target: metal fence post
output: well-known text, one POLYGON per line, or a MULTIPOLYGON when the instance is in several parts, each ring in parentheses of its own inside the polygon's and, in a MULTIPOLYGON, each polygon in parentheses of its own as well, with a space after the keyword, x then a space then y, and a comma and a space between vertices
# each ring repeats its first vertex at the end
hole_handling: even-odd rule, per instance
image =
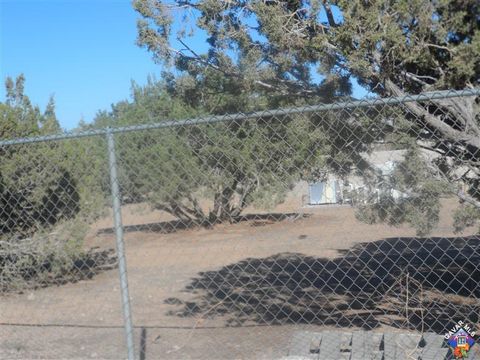
POLYGON ((116 244, 119 269, 119 274, 123 309, 124 323, 129 360, 134 360, 134 350, 133 329, 128 286, 127 272, 123 234, 120 195, 117 174, 117 169, 115 148, 114 135, 109 128, 107 130, 106 135, 108 147, 110 180, 115 231, 116 237, 116 244))

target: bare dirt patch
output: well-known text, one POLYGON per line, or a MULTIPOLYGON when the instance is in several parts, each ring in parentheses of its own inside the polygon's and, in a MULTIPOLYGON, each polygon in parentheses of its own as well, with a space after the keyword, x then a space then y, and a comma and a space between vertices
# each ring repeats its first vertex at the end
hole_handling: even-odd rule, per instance
MULTIPOLYGON (((414 230, 405 226, 394 228, 383 225, 367 225, 356 221, 352 207, 344 206, 333 206, 314 208, 299 208, 297 203, 287 203, 274 211, 312 214, 306 218, 289 218, 276 222, 245 221, 233 224, 222 224, 210 229, 202 228, 187 229, 166 233, 144 226, 142 231, 127 231, 125 237, 134 323, 137 327, 136 334, 137 351, 143 343, 147 359, 164 358, 180 359, 191 358, 276 358, 286 355, 284 351, 291 333, 298 328, 316 328, 306 321, 272 326, 253 321, 247 322, 241 327, 230 327, 233 312, 223 314, 205 313, 207 307, 193 316, 180 316, 176 313, 188 302, 195 304, 202 295, 200 289, 188 290, 193 281, 209 271, 217 271, 249 259, 269 258, 288 253, 333 261, 357 244, 391 238, 416 236, 414 230), (179 299, 181 303, 172 303, 166 299, 179 299)), ((124 358, 121 306, 117 271, 112 270, 100 274, 89 280, 0 297, 0 354, 0 358, 124 358), (38 327, 24 325, 52 325, 38 327)), ((141 212, 131 204, 123 209, 125 226, 152 224, 173 220, 159 212, 141 212)), ((101 230, 112 228, 111 220, 106 218, 95 224, 86 242, 87 247, 114 248, 114 234, 101 230)), ((431 236, 438 237, 453 237, 451 213, 457 203, 452 200, 444 200, 440 223, 431 236)))

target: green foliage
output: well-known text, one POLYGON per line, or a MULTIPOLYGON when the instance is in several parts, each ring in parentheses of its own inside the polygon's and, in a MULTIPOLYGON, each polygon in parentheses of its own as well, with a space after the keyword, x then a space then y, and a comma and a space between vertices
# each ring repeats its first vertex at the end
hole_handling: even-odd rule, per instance
MULTIPOLYGON (((75 181, 69 173, 64 163, 58 144, 48 143, 30 145, 7 146, 0 149, 0 202, 2 211, 0 213, 0 234, 13 233, 27 236, 44 227, 52 225, 60 220, 73 217, 78 211, 78 194, 75 187, 75 181)), ((22 74, 15 80, 15 84, 11 78, 6 79, 6 91, 7 95, 5 103, 0 103, 0 132, 3 138, 9 138, 42 135, 58 132, 60 128, 55 115, 53 98, 51 98, 43 115, 38 108, 33 106, 28 98, 23 92, 25 79, 22 74)))
MULTIPOLYGON (((0 233, 17 233, 28 236, 39 230, 53 226, 61 221, 79 216, 90 219, 95 218, 104 206, 107 178, 106 145, 103 139, 93 137, 87 139, 5 146, 0 149, 0 201, 2 205, 0 233)), ((0 131, 4 140, 18 137, 37 136, 61 133, 61 129, 55 114, 55 102, 51 97, 43 114, 37 106, 33 106, 28 98, 23 92, 25 78, 21 75, 14 81, 8 77, 6 81, 6 101, 0 104, 0 115, 3 120, 0 124, 0 131)))
POLYGON ((480 217, 480 209, 472 205, 467 204, 463 204, 460 208, 455 211, 454 216, 454 225, 456 233, 460 233, 466 229, 466 228, 474 226, 478 224, 480 217))
POLYGON ((376 92, 389 91, 384 80, 389 79, 404 90, 410 92, 452 87, 461 88, 477 83, 480 63, 478 0, 448 1, 403 0, 394 2, 383 0, 368 1, 358 0, 318 1, 250 1, 238 0, 223 2, 204 0, 168 0, 153 2, 146 0, 134 0, 134 7, 142 17, 138 24, 138 44, 147 48, 158 62, 175 66, 197 80, 199 86, 210 88, 206 83, 213 74, 227 75, 234 83, 234 88, 247 92, 267 91, 273 96, 289 97, 324 96, 331 98, 335 94, 349 94, 348 81, 352 75, 376 92), (210 48, 206 54, 199 54, 188 47, 188 41, 200 30, 207 35, 210 48), (314 80, 312 68, 326 79, 319 84, 314 80), (176 37, 183 41, 179 49, 173 48, 176 37), (183 19, 182 24, 175 24, 175 19, 183 19))
POLYGON ((407 150, 403 160, 396 164, 392 174, 386 175, 378 172, 372 177, 376 178, 371 185, 376 189, 376 193, 370 192, 366 198, 356 200, 360 202, 356 215, 358 219, 371 224, 380 222, 384 222, 395 227, 406 222, 416 229, 418 235, 423 236, 428 234, 439 221, 440 198, 448 194, 449 184, 436 179, 427 161, 416 147, 407 150))
POLYGON ((5 148, 0 163, 1 188, 0 201, 2 209, 0 231, 2 233, 19 233, 27 236, 38 230, 56 223, 60 220, 74 217, 79 211, 78 205, 79 197, 76 187, 76 182, 65 167, 60 167, 62 154, 51 144, 43 144, 5 148))
MULTIPOLYGON (((148 48, 156 61, 163 64, 169 93, 180 98, 193 107, 201 108, 210 113, 223 113, 322 101, 328 102, 351 94, 351 81, 353 77, 365 88, 380 96, 397 96, 441 89, 460 89, 479 85, 480 78, 480 6, 478 1, 374 0, 340 0, 256 1, 166 0, 162 1, 134 0, 134 7, 142 17, 138 22, 138 45, 148 48), (208 51, 199 54, 188 44, 200 34, 208 37, 208 51)), ((330 171, 345 175, 354 164, 367 183, 375 182, 375 178, 358 155, 362 151, 371 151, 372 137, 391 143, 392 149, 404 149, 416 144, 440 155, 440 160, 427 162, 435 168, 430 177, 417 181, 405 178, 405 184, 395 184, 401 187, 411 186, 416 195, 402 205, 403 217, 391 208, 383 215, 378 211, 366 217, 392 223, 411 222, 422 234, 432 229, 438 218, 437 182, 456 183, 456 187, 467 186, 470 203, 478 203, 480 194, 477 190, 479 181, 478 158, 480 151, 480 124, 478 100, 472 98, 438 100, 424 103, 408 103, 391 110, 381 109, 360 119, 364 126, 350 127, 342 123, 349 114, 340 114, 336 125, 340 135, 354 139, 354 147, 336 136, 331 128, 321 127, 332 141, 321 153, 330 171), (394 119, 394 126, 384 126, 385 118, 394 119), (467 168, 471 169, 468 176, 458 177, 467 168)), ((413 170, 418 164, 411 158, 404 162, 405 169, 413 170)), ((371 209, 379 208, 376 195, 366 197, 376 202, 371 209)), ((382 200, 386 206, 391 202, 389 198, 382 200)))
MULTIPOLYGON (((348 173, 351 166, 358 158, 357 152, 375 139, 366 131, 366 124, 359 123, 339 130, 341 119, 327 114, 309 117, 303 115, 273 116, 267 114, 263 117, 218 123, 206 123, 121 134, 117 135, 117 153, 119 161, 119 173, 123 200, 135 202, 146 201, 154 208, 166 211, 184 222, 211 223, 234 220, 249 204, 261 208, 271 208, 283 201, 289 189, 301 179, 317 179, 329 169, 342 176, 348 173), (208 201, 208 210, 204 204, 208 201)), ((182 98, 170 95, 169 83, 152 81, 142 89, 134 85, 132 102, 124 102, 114 105, 110 113, 100 113, 92 126, 113 126, 137 124, 191 117, 205 112, 204 108, 194 108, 182 98)), ((346 111, 344 117, 351 115, 346 111)))
MULTIPOLYGON (((105 144, 101 145, 96 137, 84 140, 79 140, 10 145, 0 147, 0 274, 1 282, 8 287, 18 280, 20 288, 26 278, 35 278, 38 283, 42 281, 38 267, 48 263, 49 270, 42 274, 47 277, 58 275, 71 266, 73 261, 83 255, 83 241, 90 221, 100 214, 105 205, 105 190, 104 181, 107 170, 105 158, 105 144)), ((0 104, 0 132, 2 140, 18 137, 36 136, 60 133, 61 129, 55 114, 55 104, 52 97, 48 103, 44 113, 34 106, 23 92, 25 77, 19 76, 15 82, 8 77, 6 81, 6 101, 0 104)))

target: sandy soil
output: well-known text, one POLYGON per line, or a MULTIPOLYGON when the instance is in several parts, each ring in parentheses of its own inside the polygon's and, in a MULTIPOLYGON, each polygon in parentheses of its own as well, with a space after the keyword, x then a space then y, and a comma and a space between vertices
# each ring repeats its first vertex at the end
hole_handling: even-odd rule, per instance
MULTIPOLYGON (((297 325, 273 326, 227 327, 223 318, 217 317, 210 319, 206 316, 182 317, 167 314, 173 308, 164 301, 173 297, 188 301, 193 295, 183 290, 199 272, 214 270, 247 258, 260 258, 288 252, 327 258, 339 256, 339 250, 351 248, 354 244, 399 236, 414 236, 415 232, 406 226, 395 228, 382 225, 368 225, 357 222, 350 206, 333 206, 302 208, 295 204, 286 204, 275 210, 281 212, 298 211, 311 214, 308 218, 275 222, 243 222, 231 225, 219 225, 211 229, 182 230, 167 234, 151 231, 127 231, 125 235, 130 290, 131 294, 137 353, 141 347, 146 351, 139 358, 148 359, 166 358, 175 359, 201 358, 206 359, 241 358, 278 358, 286 356, 289 336, 301 327, 297 325)), ((116 269, 99 274, 91 280, 0 297, 0 323, 17 325, 0 325, 0 359, 55 358, 125 358, 125 352, 118 277, 116 269)), ((137 225, 169 220, 163 213, 140 211, 136 206, 125 206, 124 211, 124 226, 137 225)), ((105 218, 94 225, 86 245, 107 248, 115 246, 113 234, 99 230, 111 227, 111 219, 105 218)), ((439 223, 432 236, 453 236, 451 213, 457 202, 445 200, 439 223)), ((316 328, 303 324, 301 328, 316 328)))

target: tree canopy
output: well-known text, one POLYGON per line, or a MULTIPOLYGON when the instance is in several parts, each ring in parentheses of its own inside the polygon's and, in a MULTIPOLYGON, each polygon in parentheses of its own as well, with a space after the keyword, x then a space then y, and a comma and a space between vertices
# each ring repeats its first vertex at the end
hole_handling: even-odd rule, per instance
MULTIPOLYGON (((220 221, 234 221, 247 206, 254 204, 261 208, 269 208, 283 201, 287 191, 298 180, 311 174, 314 170, 324 166, 322 152, 338 154, 338 165, 341 161, 340 151, 327 144, 331 140, 314 127, 310 121, 301 116, 286 116, 276 117, 266 116, 248 121, 233 121, 224 123, 202 124, 128 133, 118 135, 117 144, 122 193, 125 201, 147 201, 153 208, 166 211, 186 223, 213 224, 220 221), (311 148, 313 142, 317 142, 316 151, 311 148)), ((145 87, 133 86, 131 102, 121 102, 113 106, 112 112, 98 114, 93 126, 97 127, 139 124, 191 117, 206 113, 205 107, 195 108, 181 98, 170 94, 168 82, 150 80, 145 87)), ((326 121, 319 118, 318 122, 328 126, 326 121)))
MULTIPOLYGON (((170 92, 180 97, 193 106, 202 106, 209 112, 246 111, 257 108, 322 101, 326 102, 352 95, 352 81, 356 81, 376 96, 400 96, 436 90, 471 88, 480 85, 480 4, 475 0, 410 1, 364 0, 335 1, 317 0, 173 0, 159 1, 135 0, 133 5, 141 16, 138 22, 138 44, 148 49, 156 61, 163 65, 170 92), (205 37, 207 41, 206 51, 199 51, 194 43, 205 37)), ((404 174, 398 186, 415 189, 408 203, 385 199, 382 216, 377 204, 372 203, 370 221, 385 221, 387 214, 397 214, 399 206, 406 215, 396 220, 416 224, 420 215, 428 219, 417 227, 421 234, 430 231, 438 216, 438 199, 441 194, 454 193, 464 202, 463 209, 456 214, 456 229, 476 223, 479 216, 480 194, 477 190, 479 178, 480 136, 478 101, 475 97, 457 98, 405 103, 401 107, 400 127, 393 127, 385 135, 411 153, 402 164, 404 174), (419 148, 440 155, 434 161, 422 162, 418 155, 419 148), (428 167, 428 174, 414 177, 412 173, 428 167)))
MULTIPOLYGON (((104 204, 104 178, 107 173, 105 158, 100 151, 93 152, 95 159, 88 159, 88 149, 92 149, 96 139, 62 142, 45 142, 0 146, 0 236, 5 235, 17 238, 29 237, 38 232, 49 231, 60 223, 72 220, 79 216, 93 218, 97 215, 104 204)), ((38 106, 33 105, 24 91, 25 77, 21 75, 14 80, 9 77, 5 80, 6 96, 5 102, 0 102, 0 139, 8 139, 56 134, 62 131, 55 114, 55 103, 52 96, 43 113, 38 106)))
POLYGON ((452 88, 460 89, 478 84, 478 74, 480 70, 480 6, 476 0, 455 1, 445 0, 437 1, 415 0, 388 1, 384 0, 367 1, 277 0, 169 0, 161 1, 135 0, 134 7, 143 16, 138 22, 138 43, 152 52, 156 61, 174 66, 199 82, 208 80, 209 71, 215 70, 243 85, 245 91, 257 89, 279 95, 305 97, 322 95, 328 97, 350 93, 350 81, 353 76, 374 93, 396 95, 401 91, 409 93, 452 88), (203 53, 197 53, 190 44, 203 37, 207 37, 208 49, 203 53))

